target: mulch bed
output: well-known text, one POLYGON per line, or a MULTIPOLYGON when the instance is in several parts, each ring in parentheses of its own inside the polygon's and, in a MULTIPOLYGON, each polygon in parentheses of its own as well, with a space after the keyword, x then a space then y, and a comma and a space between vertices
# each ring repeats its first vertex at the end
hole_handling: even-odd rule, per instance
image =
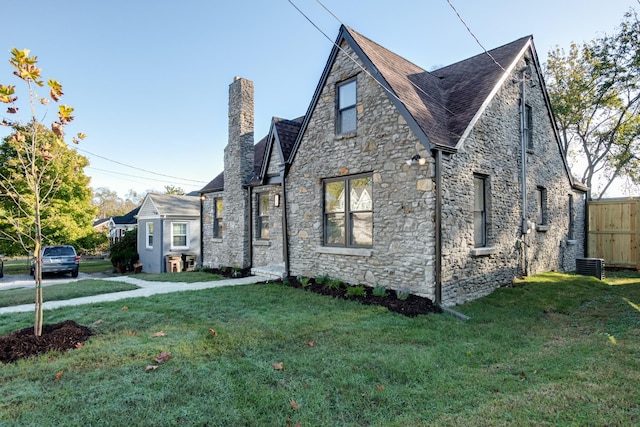
POLYGON ((48 325, 43 325, 43 331, 42 335, 38 337, 34 335, 34 328, 30 327, 19 330, 5 336, 0 336, 0 362, 7 363, 39 354, 45 353, 52 350, 64 351, 79 347, 90 337, 92 333, 90 329, 71 320, 67 320, 59 323, 48 325))
POLYGON ((379 296, 373 295, 373 288, 364 286, 364 296, 354 296, 348 295, 347 290, 349 285, 341 286, 336 288, 319 283, 311 277, 305 287, 296 277, 288 277, 287 279, 278 282, 289 286, 332 297, 356 301, 366 305, 374 305, 386 307, 391 311, 399 313, 406 316, 411 317, 433 313, 442 313, 441 308, 434 304, 430 299, 411 294, 405 299, 398 298, 396 292, 392 290, 387 290, 387 296, 379 296))

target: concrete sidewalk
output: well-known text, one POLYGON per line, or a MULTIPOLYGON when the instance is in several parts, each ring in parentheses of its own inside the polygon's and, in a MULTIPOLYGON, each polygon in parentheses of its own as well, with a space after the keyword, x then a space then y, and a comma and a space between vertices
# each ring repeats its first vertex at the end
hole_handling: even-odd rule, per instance
MULTIPOLYGON (((45 301, 42 308, 46 310, 62 307, 115 301, 123 299, 139 297, 145 297, 153 295, 184 291, 189 291, 228 286, 246 285, 271 279, 265 276, 253 276, 236 279, 229 279, 204 282, 189 283, 181 282, 157 282, 147 281, 128 276, 114 277, 99 280, 115 281, 124 282, 139 286, 139 289, 77 298, 67 300, 53 301, 45 301)), ((10 313, 29 312, 34 310, 34 303, 15 306, 0 308, 0 314, 10 313)))

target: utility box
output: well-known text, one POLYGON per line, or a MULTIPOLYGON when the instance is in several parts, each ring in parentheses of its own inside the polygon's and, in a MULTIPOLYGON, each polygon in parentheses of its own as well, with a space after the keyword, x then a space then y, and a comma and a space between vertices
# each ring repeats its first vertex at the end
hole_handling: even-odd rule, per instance
POLYGON ((605 272, 604 259, 596 258, 576 258, 576 273, 582 275, 589 276, 593 276, 599 279, 599 280, 603 280, 605 276, 605 272))
POLYGON ((183 269, 183 271, 194 271, 196 266, 196 262, 197 256, 194 254, 186 253, 182 255, 183 269))
POLYGON ((183 268, 182 265, 182 256, 180 255, 167 255, 165 256, 166 266, 166 272, 181 272, 183 268))

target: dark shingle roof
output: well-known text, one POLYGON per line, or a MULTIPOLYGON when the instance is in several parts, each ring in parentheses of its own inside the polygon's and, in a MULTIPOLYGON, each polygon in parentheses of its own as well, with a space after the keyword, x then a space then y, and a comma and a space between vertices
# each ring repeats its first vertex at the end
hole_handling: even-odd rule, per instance
POLYGON ((121 216, 116 216, 112 217, 113 222, 116 224, 120 224, 127 225, 136 224, 137 222, 137 218, 135 217, 138 213, 140 209, 140 206, 134 209, 126 214, 121 216))
POLYGON ((301 126, 304 116, 291 120, 273 117, 274 123, 283 154, 285 160, 288 158, 293 148, 301 126))
POLYGON ((473 57, 430 73, 349 28, 344 28, 391 89, 410 114, 432 144, 454 148, 475 115, 504 75, 505 71, 515 60, 531 37, 525 37, 490 51, 491 57, 485 53, 473 57))

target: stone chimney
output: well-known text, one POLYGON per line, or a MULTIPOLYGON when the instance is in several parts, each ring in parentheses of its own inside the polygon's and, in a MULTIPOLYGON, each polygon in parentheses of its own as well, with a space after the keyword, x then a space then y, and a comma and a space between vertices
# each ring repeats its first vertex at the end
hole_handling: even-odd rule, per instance
POLYGON ((223 213, 225 228, 223 240, 228 251, 228 266, 248 267, 250 264, 249 253, 251 221, 249 217, 249 206, 248 191, 245 186, 253 175, 254 165, 254 95, 253 82, 236 76, 229 88, 229 116, 228 143, 224 151, 224 180, 223 213))

